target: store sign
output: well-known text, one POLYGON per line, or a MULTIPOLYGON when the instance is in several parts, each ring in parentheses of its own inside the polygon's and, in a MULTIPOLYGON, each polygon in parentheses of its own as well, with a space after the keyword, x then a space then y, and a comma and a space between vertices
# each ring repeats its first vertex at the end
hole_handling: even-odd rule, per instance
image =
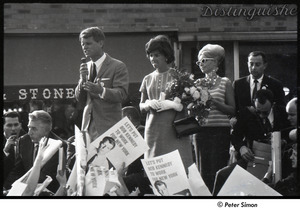
POLYGON ((58 99, 74 99, 75 97, 75 89, 76 85, 39 85, 33 86, 35 85, 31 85, 27 86, 4 86, 3 101, 5 102, 19 100, 39 100, 58 99))
POLYGON ((296 5, 286 5, 288 4, 280 5, 274 5, 270 4, 270 5, 257 6, 257 7, 250 6, 246 7, 236 6, 226 6, 220 5, 216 6, 206 5, 202 7, 202 11, 200 15, 202 17, 244 17, 248 20, 252 20, 256 17, 277 16, 296 16, 297 14, 297 9, 296 5))

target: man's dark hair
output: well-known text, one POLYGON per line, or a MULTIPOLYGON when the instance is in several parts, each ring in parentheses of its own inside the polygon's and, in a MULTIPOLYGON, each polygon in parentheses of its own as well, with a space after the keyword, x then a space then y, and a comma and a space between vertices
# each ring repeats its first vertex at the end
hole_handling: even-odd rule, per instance
POLYGON ((93 39, 97 42, 101 40, 105 40, 105 36, 102 30, 98 27, 89 27, 91 28, 87 28, 82 31, 81 32, 79 36, 79 40, 80 42, 82 38, 86 38, 93 37, 93 39))
POLYGON ((35 110, 43 110, 44 106, 44 102, 41 100, 31 100, 29 103, 29 104, 31 111, 31 112, 35 110), (32 110, 32 109, 34 106, 35 108, 32 110))
POLYGON ((271 90, 267 89, 260 89, 262 90, 258 90, 256 94, 255 99, 257 99, 260 104, 265 104, 268 99, 272 105, 274 101, 274 96, 271 90))
POLYGON ((145 46, 146 53, 148 58, 150 53, 157 50, 158 51, 166 57, 167 61, 165 61, 169 64, 171 63, 175 60, 174 51, 174 50, 170 41, 168 37, 164 35, 159 35, 151 39, 150 40, 145 46))
POLYGON ((20 124, 21 122, 21 118, 19 113, 15 111, 11 111, 6 113, 3 115, 3 125, 4 125, 6 120, 4 119, 7 118, 13 118, 17 117, 20 124))
POLYGON ((110 137, 111 136, 107 136, 103 138, 99 143, 99 149, 100 147, 103 143, 108 141, 113 147, 112 150, 115 146, 115 142, 114 138, 110 137))
POLYGON ((156 180, 158 181, 155 181, 154 185, 157 190, 159 190, 158 186, 165 185, 163 186, 167 187, 166 183, 160 180, 156 180))
POLYGON ((264 63, 267 63, 267 59, 265 53, 261 51, 252 51, 254 52, 250 52, 248 56, 248 58, 251 56, 255 57, 260 56, 262 57, 264 63))

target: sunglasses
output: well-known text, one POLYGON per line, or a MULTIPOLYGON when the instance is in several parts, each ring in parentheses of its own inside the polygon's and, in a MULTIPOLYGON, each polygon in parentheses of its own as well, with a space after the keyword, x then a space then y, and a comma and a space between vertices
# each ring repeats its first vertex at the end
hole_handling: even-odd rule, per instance
POLYGON ((207 62, 207 61, 216 60, 213 58, 205 58, 201 59, 201 60, 196 62, 196 66, 197 64, 199 67, 200 63, 204 63, 203 64, 207 62))

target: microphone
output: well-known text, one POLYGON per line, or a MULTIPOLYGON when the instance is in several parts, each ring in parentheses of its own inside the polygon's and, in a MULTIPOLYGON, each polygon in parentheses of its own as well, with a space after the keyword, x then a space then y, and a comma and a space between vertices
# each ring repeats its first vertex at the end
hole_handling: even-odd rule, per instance
MULTIPOLYGON (((83 83, 86 83, 87 81, 87 74, 83 75, 82 74, 82 79, 83 83)), ((87 62, 85 57, 83 57, 82 56, 81 61, 82 64, 87 62)))
POLYGON ((81 58, 81 63, 86 63, 86 58, 84 57, 81 58))

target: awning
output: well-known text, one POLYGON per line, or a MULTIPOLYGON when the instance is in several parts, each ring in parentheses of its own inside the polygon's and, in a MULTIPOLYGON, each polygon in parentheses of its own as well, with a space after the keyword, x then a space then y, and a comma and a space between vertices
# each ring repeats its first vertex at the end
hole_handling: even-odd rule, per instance
POLYGON ((210 41, 214 40, 221 41, 249 41, 253 40, 258 41, 258 40, 263 41, 278 41, 282 40, 289 41, 296 41, 297 39, 297 31, 274 31, 252 32, 217 32, 219 31, 213 32, 208 32, 204 31, 206 32, 179 32, 178 34, 178 38, 179 42, 190 41, 210 41))
POLYGON ((76 84, 67 84, 69 85, 63 84, 65 85, 31 85, 21 86, 23 85, 15 86, 4 86, 3 99, 4 102, 17 101, 43 100, 48 100, 75 99, 75 90, 76 84))

